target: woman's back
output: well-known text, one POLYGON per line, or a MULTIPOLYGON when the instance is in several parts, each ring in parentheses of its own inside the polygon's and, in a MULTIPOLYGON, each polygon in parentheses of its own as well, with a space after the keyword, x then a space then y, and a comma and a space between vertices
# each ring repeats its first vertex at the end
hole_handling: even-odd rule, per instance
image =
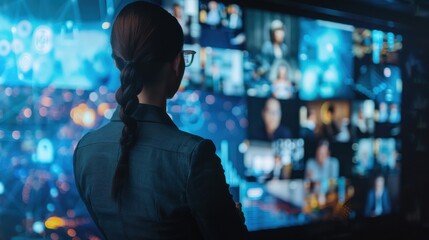
POLYGON ((116 112, 110 123, 98 130, 85 136, 80 142, 76 150, 74 162, 75 166, 75 176, 78 183, 78 188, 94 220, 107 239, 201 239, 203 235, 208 239, 243 239, 246 233, 246 229, 235 208, 228 190, 220 160, 216 157, 212 142, 190 134, 180 131, 162 110, 154 106, 141 104, 134 115, 138 122, 141 134, 130 156, 130 168, 129 177, 118 203, 111 199, 111 183, 118 161, 118 156, 120 149, 119 139, 123 125, 116 112))

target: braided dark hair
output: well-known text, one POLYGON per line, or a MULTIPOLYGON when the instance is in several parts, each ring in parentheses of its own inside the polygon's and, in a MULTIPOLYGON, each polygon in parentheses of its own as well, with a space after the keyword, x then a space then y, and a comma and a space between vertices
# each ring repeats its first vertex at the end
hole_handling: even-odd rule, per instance
POLYGON ((121 72, 120 77, 121 85, 116 92, 116 100, 120 106, 120 118, 124 124, 120 140, 121 150, 120 158, 115 173, 112 184, 112 198, 117 201, 121 191, 127 179, 129 171, 129 161, 130 153, 138 138, 139 131, 137 122, 132 116, 139 103, 137 96, 145 86, 155 85, 157 77, 163 65, 168 62, 173 60, 181 50, 183 45, 183 32, 177 20, 169 13, 158 5, 142 1, 138 1, 129 4, 124 7, 117 16, 112 28, 111 40, 112 52, 116 65, 121 72))

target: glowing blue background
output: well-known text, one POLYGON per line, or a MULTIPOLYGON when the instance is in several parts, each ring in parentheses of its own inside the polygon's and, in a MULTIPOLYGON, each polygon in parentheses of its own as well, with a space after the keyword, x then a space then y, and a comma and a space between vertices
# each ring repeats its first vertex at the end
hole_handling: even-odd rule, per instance
POLYGON ((328 99, 337 98, 352 98, 353 89, 352 68, 353 61, 352 56, 352 27, 323 21, 306 19, 301 19, 300 26, 299 65, 302 73, 302 77, 299 91, 299 95, 302 100, 328 99))
POLYGON ((113 66, 110 47, 110 31, 101 29, 101 23, 93 24, 80 24, 70 21, 63 23, 50 23, 35 21, 22 20, 18 22, 0 16, 0 84, 11 86, 27 86, 42 87, 53 86, 58 88, 81 89, 93 89, 101 85, 107 86, 110 91, 117 89, 119 72, 113 66))

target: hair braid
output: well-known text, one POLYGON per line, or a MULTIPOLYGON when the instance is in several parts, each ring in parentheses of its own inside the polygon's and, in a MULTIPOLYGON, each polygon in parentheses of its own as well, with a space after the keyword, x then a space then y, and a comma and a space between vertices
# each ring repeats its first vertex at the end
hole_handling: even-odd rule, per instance
POLYGON ((137 95, 142 91, 143 87, 148 87, 153 86, 159 82, 158 76, 165 64, 173 61, 183 48, 183 32, 177 19, 160 6, 144 1, 135 1, 122 8, 116 17, 112 27, 111 38, 112 56, 120 73, 121 85, 116 93, 116 100, 120 107, 119 112, 120 118, 124 125, 119 142, 120 142, 121 151, 119 160, 113 180, 111 193, 114 200, 117 201, 124 186, 128 178, 130 160, 129 159, 132 149, 138 140, 139 131, 137 121, 133 118, 133 114, 139 103, 137 95))
POLYGON ((120 77, 121 81, 121 85, 116 94, 116 99, 120 107, 120 118, 124 124, 120 141, 121 149, 121 153, 117 168, 116 169, 112 185, 112 197, 117 200, 121 190, 127 179, 126 177, 129 171, 129 154, 137 139, 138 133, 138 128, 137 121, 132 116, 139 103, 137 96, 143 87, 143 81, 137 80, 136 73, 133 62, 129 63, 123 64, 120 77))

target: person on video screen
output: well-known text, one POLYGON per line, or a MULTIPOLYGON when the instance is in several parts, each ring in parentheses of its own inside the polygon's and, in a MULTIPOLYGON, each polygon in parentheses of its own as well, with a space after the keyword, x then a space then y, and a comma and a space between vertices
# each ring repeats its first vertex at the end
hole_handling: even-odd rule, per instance
POLYGON ((271 22, 269 32, 270 39, 264 42, 261 49, 263 65, 262 68, 267 71, 276 59, 284 59, 288 53, 288 47, 284 41, 286 32, 284 26, 283 21, 276 19, 271 22))
POLYGON ((387 122, 389 117, 388 110, 388 106, 386 102, 380 102, 379 105, 377 113, 377 119, 376 117, 377 122, 382 123, 387 122))
POLYGON ((335 121, 335 106, 332 104, 330 104, 327 109, 325 113, 325 120, 322 125, 321 128, 321 137, 327 139, 331 142, 332 142, 336 141, 337 137, 340 132, 340 130, 335 121))
POLYGON ((356 158, 357 165, 355 166, 355 170, 357 174, 361 175, 365 175, 369 173, 370 169, 371 171, 373 167, 373 160, 374 162, 373 155, 373 141, 370 139, 361 139, 357 147, 356 158))
POLYGON ((400 122, 401 118, 400 111, 398 105, 396 103, 392 103, 390 106, 389 118, 389 122, 395 124, 400 122))
POLYGON ((315 158, 311 158, 307 161, 305 169, 305 177, 312 181, 319 181, 328 180, 332 178, 338 178, 339 174, 339 163, 338 159, 330 155, 329 143, 326 139, 322 139, 317 143, 315 154, 315 158))
POLYGON ((172 13, 173 15, 177 20, 181 26, 183 30, 184 36, 185 38, 185 42, 189 42, 187 41, 188 40, 190 33, 191 17, 184 14, 184 11, 183 6, 177 3, 174 3, 172 7, 172 13))
POLYGON ((282 116, 282 112, 281 105, 279 100, 274 98, 270 98, 266 100, 266 101, 261 113, 262 118, 263 122, 263 129, 257 132, 255 138, 259 140, 267 141, 271 141, 279 139, 291 138, 292 136, 291 131, 285 126, 281 124, 282 116))
POLYGON ((213 26, 219 26, 221 23, 222 19, 222 15, 220 7, 217 1, 210 1, 208 4, 208 9, 206 21, 205 23, 208 25, 213 26))
POLYGON ((389 139, 380 139, 376 142, 378 142, 376 152, 376 157, 377 163, 375 167, 376 171, 386 174, 394 172, 397 166, 396 163, 398 156, 398 152, 395 146, 395 140, 391 138, 389 139))
POLYGON ((160 6, 143 0, 125 4, 116 17, 111 30, 111 47, 113 60, 120 73, 120 85, 115 94, 118 105, 109 122, 103 126, 84 135, 77 144, 73 157, 74 178, 79 195, 96 225, 105 239, 247 239, 248 233, 244 216, 239 204, 234 201, 213 141, 180 130, 166 112, 167 101, 175 96, 179 88, 186 68, 192 64, 195 51, 184 49, 184 38, 182 29, 176 18, 160 6))
POLYGON ((216 60, 208 67, 209 71, 207 75, 205 80, 205 84, 206 90, 211 92, 218 93, 222 93, 223 89, 224 82, 224 78, 222 74, 222 65, 221 61, 217 60, 216 60))
POLYGON ((273 64, 270 74, 272 93, 273 96, 279 99, 288 99, 293 98, 294 91, 294 87, 293 83, 290 78, 290 73, 291 69, 289 64, 284 60, 276 60, 273 64))
POLYGON ((360 108, 357 113, 357 117, 355 125, 356 127, 356 137, 359 138, 367 138, 371 136, 372 130, 370 123, 370 120, 365 117, 364 114, 363 110, 364 109, 360 108))
POLYGON ((228 8, 229 12, 228 13, 228 28, 233 29, 241 29, 242 27, 242 19, 240 7, 236 4, 231 4, 228 8))
POLYGON ((377 176, 375 179, 374 184, 372 188, 368 193, 365 208, 365 216, 372 217, 388 214, 391 212, 391 205, 390 196, 388 191, 385 185, 385 178, 382 176, 377 176))
POLYGON ((273 160, 274 158, 274 165, 273 170, 268 173, 266 181, 267 180, 277 180, 288 179, 290 178, 291 170, 291 165, 289 164, 284 164, 281 159, 281 157, 279 154, 275 154, 273 160))
POLYGON ((317 112, 315 109, 309 108, 307 110, 306 118, 305 122, 301 125, 300 131, 300 135, 306 142, 309 141, 314 142, 316 138, 315 132, 317 125, 317 112))

